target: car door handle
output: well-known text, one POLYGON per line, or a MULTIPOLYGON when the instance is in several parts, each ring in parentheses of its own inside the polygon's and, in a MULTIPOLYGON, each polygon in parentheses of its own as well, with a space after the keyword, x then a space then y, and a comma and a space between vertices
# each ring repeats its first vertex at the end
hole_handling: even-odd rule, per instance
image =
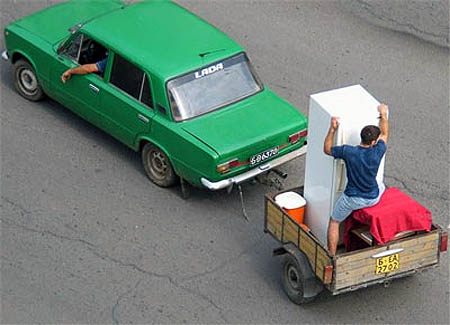
POLYGON ((99 88, 92 84, 89 84, 89 88, 96 93, 100 92, 99 91, 99 88))
POLYGON ((138 119, 139 119, 145 123, 148 123, 149 121, 150 120, 146 117, 140 114, 137 114, 138 119))

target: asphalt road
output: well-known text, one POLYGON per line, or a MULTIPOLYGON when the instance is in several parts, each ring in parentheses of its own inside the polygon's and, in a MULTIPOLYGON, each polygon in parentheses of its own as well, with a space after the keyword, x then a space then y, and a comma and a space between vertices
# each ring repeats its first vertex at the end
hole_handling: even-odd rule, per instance
MULTIPOLYGON (((449 261, 447 253, 437 269, 395 281, 387 288, 377 286, 334 297, 324 291, 314 304, 299 307, 290 302, 281 287, 279 260, 270 256, 277 243, 263 232, 263 194, 273 190, 269 186, 246 184, 243 189, 250 223, 242 218, 238 193, 194 191, 188 201, 182 199, 178 188, 168 190, 159 188, 146 179, 138 155, 51 100, 35 103, 28 102, 14 91, 11 65, 2 61, 1 66, 1 301, 1 323, 308 323, 449 324, 449 261)), ((291 102, 302 112, 307 113, 309 94, 325 90, 360 83, 378 99, 389 104, 391 111, 391 140, 386 162, 386 184, 400 188, 431 209, 434 221, 446 226, 449 222, 449 54, 447 48, 428 43, 413 36, 373 25, 343 9, 337 1, 180 1, 179 2, 223 30, 246 48, 265 84, 291 102)), ((58 1, 9 1, 1 1, 1 25, 58 1)), ((304 162, 302 158, 283 167, 290 174, 285 186, 299 185, 303 182, 304 162)))

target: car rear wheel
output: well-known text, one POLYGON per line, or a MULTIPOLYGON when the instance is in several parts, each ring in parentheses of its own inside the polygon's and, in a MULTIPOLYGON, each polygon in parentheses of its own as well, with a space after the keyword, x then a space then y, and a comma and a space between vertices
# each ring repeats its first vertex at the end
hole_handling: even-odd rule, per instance
POLYGON ((282 283, 286 293, 291 301, 297 304, 302 304, 310 302, 314 300, 316 296, 309 297, 305 297, 304 293, 305 283, 305 277, 303 273, 302 269, 298 263, 297 259, 292 255, 288 253, 283 257, 282 266, 282 283))
POLYGON ((163 151, 153 144, 147 143, 142 150, 142 162, 145 170, 147 174, 151 181, 158 185, 162 187, 169 187, 175 184, 178 179, 175 173, 168 157, 163 151))
POLYGON ((20 95, 31 101, 38 101, 44 98, 45 96, 33 67, 31 65, 28 61, 21 59, 14 64, 14 74, 15 84, 16 88, 20 95))

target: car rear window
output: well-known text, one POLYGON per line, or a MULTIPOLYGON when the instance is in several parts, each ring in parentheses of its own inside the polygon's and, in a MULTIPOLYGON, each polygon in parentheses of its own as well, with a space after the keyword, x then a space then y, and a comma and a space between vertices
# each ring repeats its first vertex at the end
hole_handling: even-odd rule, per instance
POLYGON ((224 106, 240 100, 256 93, 262 89, 262 85, 254 73, 245 53, 240 54, 216 63, 201 68, 197 70, 174 79, 168 82, 167 87, 170 103, 174 119, 180 121, 192 118, 207 113, 224 106))

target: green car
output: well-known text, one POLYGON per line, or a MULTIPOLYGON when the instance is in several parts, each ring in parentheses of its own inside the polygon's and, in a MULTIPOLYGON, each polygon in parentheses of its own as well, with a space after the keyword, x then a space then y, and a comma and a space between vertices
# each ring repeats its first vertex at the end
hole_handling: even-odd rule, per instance
POLYGON ((128 5, 116 0, 88 1, 74 0, 51 7, 11 23, 5 29, 6 50, 1 56, 13 63, 15 86, 20 94, 33 102, 49 96, 131 148, 141 153, 143 166, 150 180, 162 187, 172 186, 180 178, 196 186, 217 190, 241 183, 297 157, 306 152, 307 118, 294 107, 265 87, 258 78, 243 48, 219 30, 173 2, 160 0, 146 1, 128 5), (103 72, 74 75, 63 84, 61 77, 66 70, 82 65, 95 63, 98 68, 102 61, 104 68, 103 72))

